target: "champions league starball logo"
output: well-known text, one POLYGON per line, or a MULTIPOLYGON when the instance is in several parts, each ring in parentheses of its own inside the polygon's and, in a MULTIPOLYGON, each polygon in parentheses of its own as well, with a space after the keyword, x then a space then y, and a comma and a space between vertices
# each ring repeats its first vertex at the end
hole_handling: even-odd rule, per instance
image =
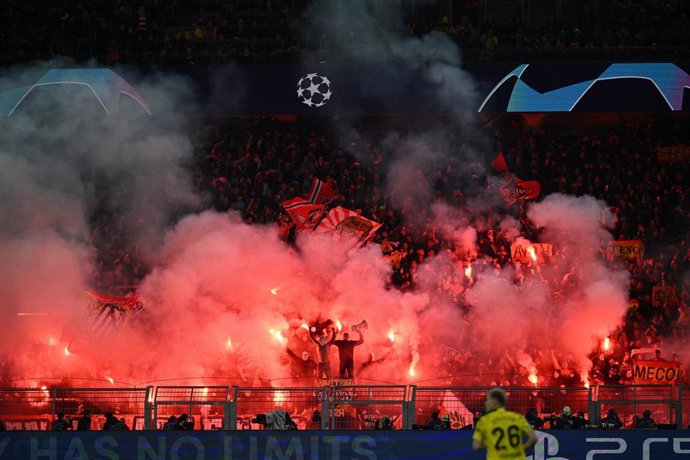
POLYGON ((297 95, 301 102, 311 107, 320 107, 326 104, 332 95, 331 84, 330 80, 326 76, 321 76, 315 73, 310 73, 300 79, 297 85, 297 95))

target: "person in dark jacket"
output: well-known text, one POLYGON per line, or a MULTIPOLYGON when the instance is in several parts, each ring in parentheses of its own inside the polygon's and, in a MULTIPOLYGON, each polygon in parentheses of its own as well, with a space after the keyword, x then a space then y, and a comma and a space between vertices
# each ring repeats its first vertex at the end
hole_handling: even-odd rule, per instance
POLYGON ((623 423, 614 409, 610 408, 607 412, 606 417, 601 420, 601 425, 603 428, 614 429, 620 429, 623 425, 623 423))
POLYGON ((123 431, 120 421, 110 412, 104 414, 106 419, 103 427, 103 431, 123 431))
POLYGON ((530 425, 535 429, 541 429, 544 424, 544 420, 538 416, 537 410, 534 406, 528 409, 525 418, 530 425))
POLYGON ((651 417, 651 413, 648 409, 643 412, 643 417, 638 420, 637 423, 637 428, 645 429, 649 429, 656 428, 656 424, 654 420, 651 417))
POLYGON ((91 411, 89 410, 85 410, 83 414, 82 418, 79 419, 77 426, 77 430, 80 431, 90 431, 91 429, 91 411))
POLYGON ((173 415, 171 415, 166 423, 163 425, 162 430, 167 431, 173 431, 177 429, 177 417, 173 415))
POLYGON ((52 422, 51 427, 51 431, 66 431, 71 429, 70 423, 65 419, 64 413, 58 411, 57 418, 52 422))

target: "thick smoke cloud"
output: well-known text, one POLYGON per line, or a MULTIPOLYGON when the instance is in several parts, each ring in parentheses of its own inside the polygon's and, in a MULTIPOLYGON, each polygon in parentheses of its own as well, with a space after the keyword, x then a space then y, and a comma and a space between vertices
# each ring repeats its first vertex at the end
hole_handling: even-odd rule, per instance
MULTIPOLYGON (((36 88, 24 99, 11 116, 0 121, 0 251, 3 255, 0 270, 5 281, 1 289, 3 297, 2 321, 8 328, 2 339, 3 377, 90 375, 98 368, 82 364, 63 353, 63 347, 84 327, 88 298, 84 292, 93 282, 98 254, 92 244, 93 234, 110 230, 107 238, 127 240, 140 249, 140 258, 151 260, 168 227, 178 214, 200 206, 201 201, 193 190, 187 167, 192 157, 191 143, 181 129, 185 122, 171 110, 189 93, 188 86, 178 77, 166 77, 157 82, 133 81, 152 109, 168 116, 153 118, 125 98, 119 114, 107 116, 90 91, 83 85, 55 85, 36 88), (113 229, 94 228, 92 217, 103 210, 120 215, 123 222, 120 234, 113 229)), ((30 70, 10 69, 3 72, 2 89, 7 90, 32 84, 50 68, 71 66, 75 63, 54 61, 30 70)))
MULTIPOLYGON (((394 383, 435 380, 450 351, 470 351, 495 360, 511 350, 527 374, 534 371, 533 349, 559 348, 558 362, 567 362, 567 354, 584 370, 593 343, 617 325, 627 300, 626 273, 610 269, 598 256, 610 237, 598 222, 603 204, 589 198, 549 197, 529 209, 529 217, 542 231, 543 239, 568 255, 562 261, 533 272, 522 267, 493 268, 488 261, 475 260, 477 234, 487 229, 486 209, 499 209, 501 197, 476 178, 484 175, 482 141, 459 147, 450 133, 437 132, 395 139, 386 158, 388 196, 414 226, 430 225, 464 249, 458 254, 443 251, 417 268, 417 290, 404 293, 387 285, 392 268, 375 245, 346 254, 327 238, 305 233, 299 236, 296 249, 278 239, 276 226, 247 225, 236 215, 202 211, 203 203, 191 186, 189 166, 193 151, 184 126, 190 121, 183 116, 149 117, 139 113, 105 117, 96 110, 72 111, 46 93, 22 114, 0 123, 3 139, 10 139, 1 150, 0 248, 5 256, 0 271, 10 282, 2 287, 8 307, 1 312, 3 322, 14 326, 0 343, 8 377, 111 377, 120 382, 142 383, 176 378, 203 384, 213 379, 242 384, 282 384, 290 374, 286 346, 295 351, 315 351, 302 324, 339 319, 345 330, 366 319, 365 344, 356 351, 360 362, 369 352, 382 362, 361 377, 394 383), (87 335, 84 291, 97 267, 88 241, 93 230, 88 219, 99 205, 122 215, 127 223, 125 236, 138 247, 150 270, 138 289, 146 308, 115 334, 101 337, 87 335), (462 207, 436 199, 435 166, 450 159, 465 166, 456 174, 467 194, 462 207), (541 278, 563 277, 577 266, 576 283, 557 303, 548 296, 541 278), (445 293, 450 287, 463 301, 455 303, 445 293), (20 317, 20 312, 44 313, 50 316, 20 317), (62 349, 70 339, 74 345, 69 355, 62 349), (468 284, 468 263, 476 268, 468 284)), ((362 2, 354 1, 335 20, 333 40, 346 40, 349 35, 343 24, 360 24, 363 28, 361 55, 370 60, 400 60, 424 73, 444 103, 460 113, 476 105, 474 85, 460 67, 460 53, 448 39, 437 34, 421 39, 407 39, 393 26, 382 41, 365 32, 378 30, 362 2)), ((192 100, 187 82, 172 75, 155 82, 131 81, 157 113, 171 115, 192 100)), ((520 224, 503 213, 496 223, 511 240, 518 238, 520 224)), ((84 107, 90 107, 82 95, 72 95, 84 107)))

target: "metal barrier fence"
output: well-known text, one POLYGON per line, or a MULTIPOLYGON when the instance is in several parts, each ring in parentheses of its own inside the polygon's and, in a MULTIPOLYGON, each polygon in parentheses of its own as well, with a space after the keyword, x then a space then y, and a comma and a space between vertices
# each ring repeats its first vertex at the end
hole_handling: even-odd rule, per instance
POLYGON ((608 385, 598 387, 593 399, 595 410, 595 416, 593 420, 598 424, 605 418, 609 410, 614 410, 627 428, 636 427, 636 420, 645 410, 649 410, 653 419, 658 424, 682 424, 682 416, 680 412, 680 401, 681 387, 670 385, 608 385))
POLYGON ((322 403, 317 396, 326 388, 315 388, 311 387, 297 388, 244 388, 234 387, 233 390, 237 413, 236 421, 233 426, 240 430, 261 429, 261 425, 251 422, 259 414, 264 414, 274 410, 282 409, 289 413, 299 429, 316 429, 321 428, 320 417, 314 423, 318 423, 315 427, 312 423, 315 410, 322 414, 322 403))
POLYGON ((679 404, 678 411, 680 415, 681 427, 684 427, 690 429, 690 388, 680 385, 678 391, 679 391, 678 406, 679 404))
MULTIPOLYGON (((111 412, 119 419, 123 418, 131 429, 160 429, 170 416, 186 413, 195 420, 194 429, 208 430, 217 429, 258 430, 264 426, 252 422, 257 416, 279 409, 287 411, 299 429, 355 430, 380 429, 388 420, 394 429, 424 428, 434 412, 449 416, 452 429, 469 428, 483 408, 487 387, 450 387, 328 385, 321 387, 254 388, 219 386, 167 386, 140 388, 0 388, 0 419, 8 430, 49 430, 56 414, 61 412, 71 419, 73 428, 88 409, 92 414, 91 429, 103 429, 104 413, 111 412)), ((573 413, 582 412, 594 424, 599 424, 610 408, 616 411, 627 428, 635 426, 636 419, 647 409, 658 424, 669 424, 684 428, 690 424, 690 391, 680 385, 602 385, 591 389, 581 388, 507 387, 509 409, 523 414, 533 407, 542 418, 561 412, 568 405, 573 413)))
POLYGON ((7 429, 34 429, 47 430, 58 413, 64 414, 66 420, 76 430, 78 421, 88 411, 93 414, 91 418, 91 429, 102 429, 105 419, 104 414, 111 413, 119 419, 123 419, 130 429, 141 429, 150 426, 150 397, 151 387, 143 388, 44 388, 38 389, 16 388, 0 388, 0 415, 7 429))
POLYGON ((325 398, 321 395, 325 403, 323 413, 328 415, 328 425, 324 428, 336 430, 380 429, 385 424, 390 424, 390 427, 398 429, 407 428, 405 423, 407 412, 407 386, 357 386, 335 386, 326 388, 325 398))
MULTIPOLYGON (((412 387, 411 408, 414 419, 411 423, 420 427, 425 424, 431 419, 432 413, 438 412, 439 416, 448 415, 453 429, 459 429, 473 424, 474 419, 484 408, 485 396, 490 387, 412 387)), ((512 387, 505 390, 509 398, 508 409, 523 414, 533 407, 541 417, 552 414, 559 414, 565 406, 569 406, 574 414, 581 411, 588 415, 590 411, 590 390, 585 388, 535 387, 512 387)))
POLYGON ((208 387, 196 386, 165 386, 156 388, 153 404, 153 413, 154 429, 161 429, 170 416, 179 416, 184 413, 193 418, 195 429, 231 429, 230 421, 232 413, 229 407, 230 403, 230 388, 226 386, 212 386, 208 387))

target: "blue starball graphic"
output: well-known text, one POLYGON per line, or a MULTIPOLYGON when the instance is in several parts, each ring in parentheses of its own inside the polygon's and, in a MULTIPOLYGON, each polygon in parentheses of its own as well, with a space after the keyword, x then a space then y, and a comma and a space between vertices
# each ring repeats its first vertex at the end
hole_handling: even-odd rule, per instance
POLYGON ((150 116, 151 112, 146 103, 136 90, 125 80, 119 75, 110 69, 104 68, 62 68, 48 70, 38 81, 31 85, 17 88, 0 93, 0 117, 11 117, 26 98, 38 87, 56 85, 80 85, 88 88, 108 115, 117 114, 120 108, 119 98, 121 94, 132 97, 150 116))
MULTIPOLYGON (((507 102, 506 112, 568 112, 573 111, 581 100, 586 96, 596 83, 611 80, 645 80, 651 82, 667 105, 669 110, 676 111, 682 110, 684 93, 685 88, 690 88, 690 75, 673 63, 628 63, 624 64, 612 64, 597 77, 550 91, 540 92, 534 89, 521 79, 529 64, 520 65, 506 75, 491 91, 481 104, 478 111, 482 112, 489 102, 495 102, 494 98, 497 91, 505 85, 510 84, 514 81, 514 86, 507 102)), ((615 107, 617 100, 609 101, 611 106, 615 107)))

